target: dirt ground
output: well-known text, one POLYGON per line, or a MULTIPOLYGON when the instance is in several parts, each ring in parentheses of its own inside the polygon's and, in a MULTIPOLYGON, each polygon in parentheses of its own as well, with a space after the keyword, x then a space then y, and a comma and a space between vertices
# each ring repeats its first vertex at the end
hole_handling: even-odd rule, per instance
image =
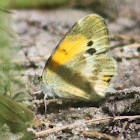
POLYGON ((113 20, 105 17, 110 34, 110 54, 117 60, 118 66, 117 74, 112 81, 114 91, 108 93, 106 98, 102 101, 98 103, 92 102, 83 102, 70 100, 54 99, 47 99, 47 112, 45 116, 44 108, 43 95, 42 93, 37 94, 36 92, 40 90, 40 85, 34 82, 35 75, 41 76, 46 61, 65 33, 69 30, 71 26, 81 18, 94 12, 88 10, 60 9, 56 10, 45 11, 37 10, 16 10, 14 16, 15 23, 15 28, 21 40, 21 44, 19 50, 20 59, 19 61, 24 67, 24 71, 22 69, 23 79, 29 89, 29 91, 33 99, 31 107, 40 121, 44 122, 44 128, 39 128, 35 129, 36 132, 42 130, 40 129, 51 130, 44 136, 36 139, 48 140, 53 139, 71 139, 81 140, 100 139, 133 139, 137 140, 140 139, 140 117, 135 117, 140 114, 140 71, 139 73, 140 65, 140 40, 139 33, 140 35, 139 24, 140 18, 137 16, 133 17, 131 12, 126 15, 125 11, 113 20), (91 119, 96 122, 85 122, 91 119), (125 118, 118 118, 121 116, 130 116, 125 118), (111 116, 113 118, 106 119, 111 116), (54 132, 51 132, 52 128, 54 132), (99 119, 95 121, 94 119, 99 119))

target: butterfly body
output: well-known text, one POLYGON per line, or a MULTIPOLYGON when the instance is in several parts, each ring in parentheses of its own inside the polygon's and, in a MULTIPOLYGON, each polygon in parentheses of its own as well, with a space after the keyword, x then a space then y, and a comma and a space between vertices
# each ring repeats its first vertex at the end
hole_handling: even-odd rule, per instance
POLYGON ((105 96, 105 92, 108 88, 110 84, 109 82, 114 75, 116 70, 116 64, 114 59, 110 56, 109 56, 107 52, 109 48, 108 31, 105 24, 104 20, 100 16, 92 14, 79 20, 70 30, 61 41, 48 60, 44 69, 43 74, 43 82, 45 91, 48 96, 57 96, 61 98, 66 98, 84 100, 97 100, 105 96))

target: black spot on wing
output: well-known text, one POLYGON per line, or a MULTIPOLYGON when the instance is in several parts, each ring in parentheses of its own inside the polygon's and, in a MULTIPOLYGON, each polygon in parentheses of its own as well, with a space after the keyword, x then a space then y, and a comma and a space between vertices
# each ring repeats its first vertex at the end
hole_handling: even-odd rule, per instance
POLYGON ((64 49, 61 50, 64 52, 66 52, 66 50, 64 49))
POLYGON ((94 41, 89 41, 87 44, 87 46, 92 46, 93 42, 94 41))
POLYGON ((109 79, 105 82, 110 83, 111 79, 112 78, 109 79))
POLYGON ((65 49, 61 49, 61 52, 65 54, 66 56, 68 54, 66 50, 65 49))
POLYGON ((91 55, 92 55, 97 52, 96 51, 94 48, 93 48, 91 48, 87 50, 87 53, 91 55))

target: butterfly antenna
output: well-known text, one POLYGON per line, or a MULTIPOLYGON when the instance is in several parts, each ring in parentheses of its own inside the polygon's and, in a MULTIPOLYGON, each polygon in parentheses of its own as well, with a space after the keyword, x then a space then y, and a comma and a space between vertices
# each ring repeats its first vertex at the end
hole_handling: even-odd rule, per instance
POLYGON ((45 115, 47 112, 47 103, 46 102, 47 94, 44 95, 44 99, 45 111, 45 115))

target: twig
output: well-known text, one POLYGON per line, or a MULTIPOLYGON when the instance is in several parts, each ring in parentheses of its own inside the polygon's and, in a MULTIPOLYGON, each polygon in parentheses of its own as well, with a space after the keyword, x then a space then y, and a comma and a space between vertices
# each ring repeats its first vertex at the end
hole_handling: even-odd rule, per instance
POLYGON ((10 35, 11 37, 17 40, 18 40, 17 37, 5 28, 0 26, 0 28, 10 35))
POLYGON ((106 133, 102 133, 95 131, 80 131, 78 132, 82 132, 82 133, 91 137, 99 137, 111 140, 114 140, 116 138, 110 135, 104 134, 106 133))
POLYGON ((110 49, 116 49, 117 48, 119 50, 126 47, 127 48, 136 48, 140 47, 140 43, 135 43, 131 44, 125 45, 120 46, 120 45, 110 47, 110 49))
POLYGON ((129 119, 133 119, 140 118, 140 115, 135 115, 133 116, 123 116, 109 117, 97 119, 87 120, 83 122, 79 123, 80 122, 77 122, 63 126, 62 127, 54 128, 46 130, 40 131, 41 132, 36 132, 35 135, 37 137, 46 135, 51 133, 60 131, 71 127, 71 128, 78 127, 80 125, 90 123, 103 122, 101 121, 113 120, 111 119, 116 120, 129 119))
POLYGON ((13 14, 15 13, 13 12, 8 10, 1 7, 0 6, 0 10, 1 10, 8 13, 13 14))
POLYGON ((135 48, 140 47, 140 43, 133 43, 135 44, 130 44, 123 47, 131 48, 135 48))
POLYGON ((131 36, 123 35, 112 33, 110 33, 112 39, 125 40, 132 42, 134 42, 136 39, 131 36))
POLYGON ((121 130, 121 131, 116 140, 120 140, 121 137, 128 123, 129 122, 125 121, 121 130))
POLYGON ((72 124, 70 125, 66 125, 61 127, 49 129, 47 130, 45 130, 38 132, 35 133, 35 136, 40 137, 38 136, 43 136, 51 133, 60 131, 66 129, 71 126, 72 126, 72 124))
POLYGON ((84 122, 85 124, 90 122, 94 123, 92 122, 100 121, 111 120, 109 119, 118 120, 127 119, 131 119, 140 118, 140 115, 134 115, 130 116, 119 116, 113 117, 109 117, 98 119, 96 119, 88 120, 84 122))

